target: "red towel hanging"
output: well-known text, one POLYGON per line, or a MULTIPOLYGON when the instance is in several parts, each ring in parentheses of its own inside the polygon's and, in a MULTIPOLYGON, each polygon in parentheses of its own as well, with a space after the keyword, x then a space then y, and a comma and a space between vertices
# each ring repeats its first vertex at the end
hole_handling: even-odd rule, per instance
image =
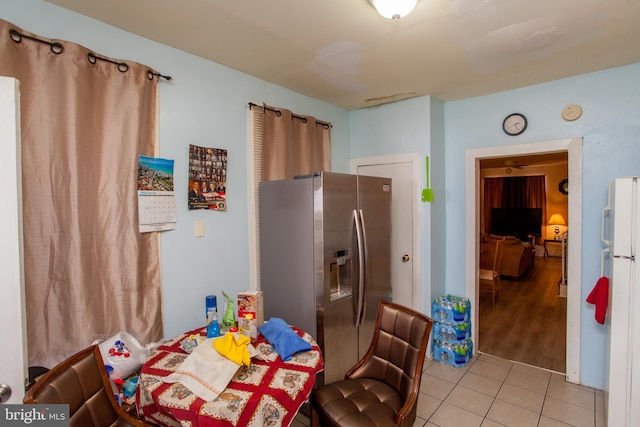
POLYGON ((604 324, 608 302, 609 286, 609 278, 602 276, 604 277, 599 278, 595 286, 585 301, 591 304, 595 304, 595 318, 598 323, 604 324))

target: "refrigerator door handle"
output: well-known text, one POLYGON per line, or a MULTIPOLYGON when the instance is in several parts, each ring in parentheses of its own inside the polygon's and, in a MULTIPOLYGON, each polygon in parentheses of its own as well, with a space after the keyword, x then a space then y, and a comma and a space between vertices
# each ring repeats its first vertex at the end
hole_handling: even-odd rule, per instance
POLYGON ((362 293, 364 286, 364 252, 363 231, 360 224, 360 217, 357 210, 353 209, 353 214, 354 222, 356 233, 356 239, 358 255, 358 277, 357 292, 354 293, 354 307, 355 311, 354 326, 359 326, 361 316, 363 309, 363 301, 362 293))
POLYGON ((605 218, 607 216, 607 212, 611 211, 611 208, 607 206, 608 207, 606 207, 602 209, 601 218, 601 239, 604 244, 608 247, 612 245, 610 240, 605 238, 605 218))
POLYGON ((359 296, 362 306, 359 322, 361 324, 363 324, 365 319, 367 304, 366 305, 367 292, 366 285, 367 281, 366 275, 368 260, 368 248, 366 232, 366 227, 362 210, 359 210, 360 221, 360 225, 362 230, 362 237, 364 257, 362 258, 361 277, 359 281, 360 287, 359 292, 359 296))
POLYGON ((601 240, 607 247, 611 247, 611 243, 610 238, 612 236, 605 236, 606 232, 605 223, 605 217, 607 216, 607 212, 609 212, 612 210, 611 195, 613 190, 610 184, 608 188, 607 197, 607 205, 602 209, 601 216, 601 240), (609 237, 609 239, 604 238, 609 237))

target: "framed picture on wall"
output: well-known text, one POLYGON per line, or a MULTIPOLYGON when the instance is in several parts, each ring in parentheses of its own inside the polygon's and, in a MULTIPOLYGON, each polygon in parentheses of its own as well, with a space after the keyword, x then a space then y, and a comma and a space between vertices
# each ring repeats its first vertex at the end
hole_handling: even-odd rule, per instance
POLYGON ((190 210, 195 209, 203 209, 221 211, 226 211, 227 207, 226 196, 227 154, 227 149, 213 148, 189 145, 189 180, 188 207, 190 210))

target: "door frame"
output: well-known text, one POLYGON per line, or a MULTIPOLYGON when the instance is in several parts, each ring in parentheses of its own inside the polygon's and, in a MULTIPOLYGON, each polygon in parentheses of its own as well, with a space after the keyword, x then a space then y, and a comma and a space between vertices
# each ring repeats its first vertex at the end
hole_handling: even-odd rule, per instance
MULTIPOLYGON (((565 139, 515 145, 491 147, 467 150, 465 159, 466 177, 466 294, 471 301, 471 311, 472 323, 477 325, 479 321, 478 305, 479 299, 478 282, 480 219, 479 191, 480 187, 480 159, 506 157, 517 155, 542 154, 557 152, 568 152, 568 176, 570 189, 568 200, 568 214, 571 231, 568 241, 567 274, 569 281, 567 288, 566 359, 566 379, 570 382, 580 384, 581 287, 582 207, 582 138, 565 139)), ((473 341, 478 342, 478 328, 472 328, 473 341)))
MULTIPOLYGON (((413 230, 412 237, 412 256, 414 261, 412 267, 412 308, 419 311, 423 312, 422 301, 423 290, 422 287, 422 272, 423 268, 422 257, 422 234, 421 205, 416 201, 420 201, 421 193, 422 155, 419 153, 409 153, 405 154, 388 155, 357 158, 351 159, 350 164, 350 172, 355 175, 359 166, 371 166, 404 163, 408 164, 411 168, 413 205, 412 206, 412 226, 413 230), (420 229, 420 233, 415 231, 420 229)), ((425 285, 430 294, 430 284, 425 285)))
POLYGON ((12 78, 0 77, 0 140, 3 155, 0 161, 0 185, 2 186, 5 205, 0 211, 0 232, 2 239, 0 246, 0 270, 3 276, 0 292, 0 321, 3 331, 0 335, 3 343, 10 351, 4 351, 0 360, 0 384, 5 384, 11 387, 11 395, 6 404, 22 404, 25 384, 28 374, 24 272, 23 251, 21 147, 19 105, 19 82, 12 78))

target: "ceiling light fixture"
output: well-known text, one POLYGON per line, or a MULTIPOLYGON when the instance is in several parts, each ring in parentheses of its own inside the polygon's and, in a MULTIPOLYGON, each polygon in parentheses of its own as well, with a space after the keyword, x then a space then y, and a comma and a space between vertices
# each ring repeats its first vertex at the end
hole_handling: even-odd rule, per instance
POLYGON ((388 19, 392 19, 396 21, 412 12, 415 7, 418 0, 369 0, 370 4, 377 10, 380 15, 388 19))
POLYGON ((505 163, 505 173, 509 174, 512 173, 512 167, 514 164, 515 163, 511 160, 505 160, 504 165, 505 163))

